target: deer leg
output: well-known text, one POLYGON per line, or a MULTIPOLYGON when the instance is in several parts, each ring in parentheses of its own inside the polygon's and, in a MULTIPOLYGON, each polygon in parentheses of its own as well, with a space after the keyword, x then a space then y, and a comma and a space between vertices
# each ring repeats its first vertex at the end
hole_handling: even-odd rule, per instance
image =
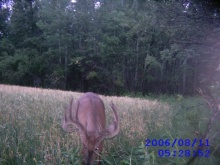
POLYGON ((103 144, 103 142, 101 142, 99 148, 98 162, 97 165, 101 165, 101 158, 100 154, 102 154, 103 144))

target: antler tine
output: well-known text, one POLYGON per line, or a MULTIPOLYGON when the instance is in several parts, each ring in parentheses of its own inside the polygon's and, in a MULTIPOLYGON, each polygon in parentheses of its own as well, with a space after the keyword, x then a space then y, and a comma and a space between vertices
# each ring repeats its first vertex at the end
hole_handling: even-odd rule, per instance
POLYGON ((110 106, 112 109, 114 114, 113 117, 115 121, 118 121, 118 115, 116 111, 117 111, 117 109, 113 102, 111 100, 110 106))
POLYGON ((73 127, 74 123, 74 117, 72 115, 72 110, 73 98, 71 98, 70 102, 67 108, 64 109, 64 115, 62 121, 62 127, 65 131, 70 133, 74 131, 76 129, 73 127))
POLYGON ((73 96, 70 100, 70 101, 68 109, 68 113, 70 120, 70 121, 74 121, 75 115, 73 118, 72 110, 73 100, 73 96))
POLYGON ((111 138, 117 135, 118 134, 120 130, 119 121, 118 115, 116 110, 117 110, 116 106, 114 105, 112 101, 111 100, 111 104, 110 105, 112 109, 113 113, 113 118, 112 122, 108 128, 104 131, 102 136, 101 139, 107 138, 111 138))

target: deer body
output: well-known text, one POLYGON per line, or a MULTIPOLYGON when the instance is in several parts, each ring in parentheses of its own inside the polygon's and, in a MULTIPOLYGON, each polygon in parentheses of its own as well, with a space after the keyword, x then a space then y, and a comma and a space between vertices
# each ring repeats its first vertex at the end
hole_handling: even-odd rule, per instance
POLYGON ((76 102, 77 110, 78 110, 76 116, 78 116, 78 119, 80 123, 84 126, 88 133, 89 132, 101 132, 105 127, 106 122, 105 119, 105 110, 103 101, 98 97, 98 95, 91 93, 86 93, 86 94, 80 97, 76 102), (94 122, 95 121, 97 122, 94 122))
MULTIPOLYGON (((119 133, 119 122, 117 113, 116 108, 112 102, 111 106, 113 113, 114 119, 111 125, 107 128, 105 127, 106 123, 105 108, 103 102, 98 95, 94 93, 88 92, 83 95, 78 99, 76 101, 73 107, 73 99, 71 99, 68 109, 65 111, 64 116, 62 122, 62 128, 67 132, 73 132, 74 130, 73 125, 77 127, 78 129, 82 144, 83 144, 82 151, 83 156, 83 160, 82 165, 93 165, 95 158, 99 154, 101 153, 103 145, 103 140, 106 138, 111 138, 115 136, 119 133)), ((97 163, 100 164, 100 161, 97 163)))

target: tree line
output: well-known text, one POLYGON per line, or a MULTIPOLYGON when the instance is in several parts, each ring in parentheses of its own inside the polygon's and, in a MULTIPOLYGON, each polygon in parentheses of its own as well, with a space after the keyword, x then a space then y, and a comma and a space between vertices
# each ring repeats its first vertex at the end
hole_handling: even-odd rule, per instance
POLYGON ((98 93, 119 95, 128 93, 143 94, 181 94, 188 95, 195 94, 197 88, 210 88, 215 90, 220 88, 220 26, 219 3, 213 1, 151 0, 82 0, 78 1, 62 0, 0 0, 1 9, 0 20, 0 83, 69 90, 86 91, 93 91, 98 93))

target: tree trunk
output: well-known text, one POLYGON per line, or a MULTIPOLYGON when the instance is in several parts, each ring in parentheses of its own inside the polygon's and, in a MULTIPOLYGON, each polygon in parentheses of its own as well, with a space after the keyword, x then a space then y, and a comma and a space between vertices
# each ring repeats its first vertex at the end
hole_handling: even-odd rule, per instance
POLYGON ((58 37, 59 35, 58 40, 58 44, 59 58, 59 64, 61 64, 61 40, 60 42, 61 38, 60 29, 57 31, 59 31, 58 34, 59 32, 58 37))
POLYGON ((150 47, 150 43, 149 45, 148 43, 147 54, 145 58, 143 72, 141 83, 141 90, 142 94, 145 94, 144 89, 144 83, 145 75, 147 68, 147 58, 149 54, 150 47))
POLYGON ((134 91, 136 95, 138 84, 138 73, 139 59, 139 40, 137 37, 136 50, 136 61, 135 72, 134 81, 135 79, 134 86, 134 91))
POLYGON ((67 44, 66 42, 65 58, 64 69, 64 89, 66 89, 67 77, 67 68, 68 56, 68 52, 67 47, 68 49, 67 44))
POLYGON ((187 71, 186 67, 187 61, 189 59, 185 58, 183 62, 183 73, 182 86, 182 90, 181 90, 183 95, 184 93, 185 95, 186 83, 186 69, 187 71))

